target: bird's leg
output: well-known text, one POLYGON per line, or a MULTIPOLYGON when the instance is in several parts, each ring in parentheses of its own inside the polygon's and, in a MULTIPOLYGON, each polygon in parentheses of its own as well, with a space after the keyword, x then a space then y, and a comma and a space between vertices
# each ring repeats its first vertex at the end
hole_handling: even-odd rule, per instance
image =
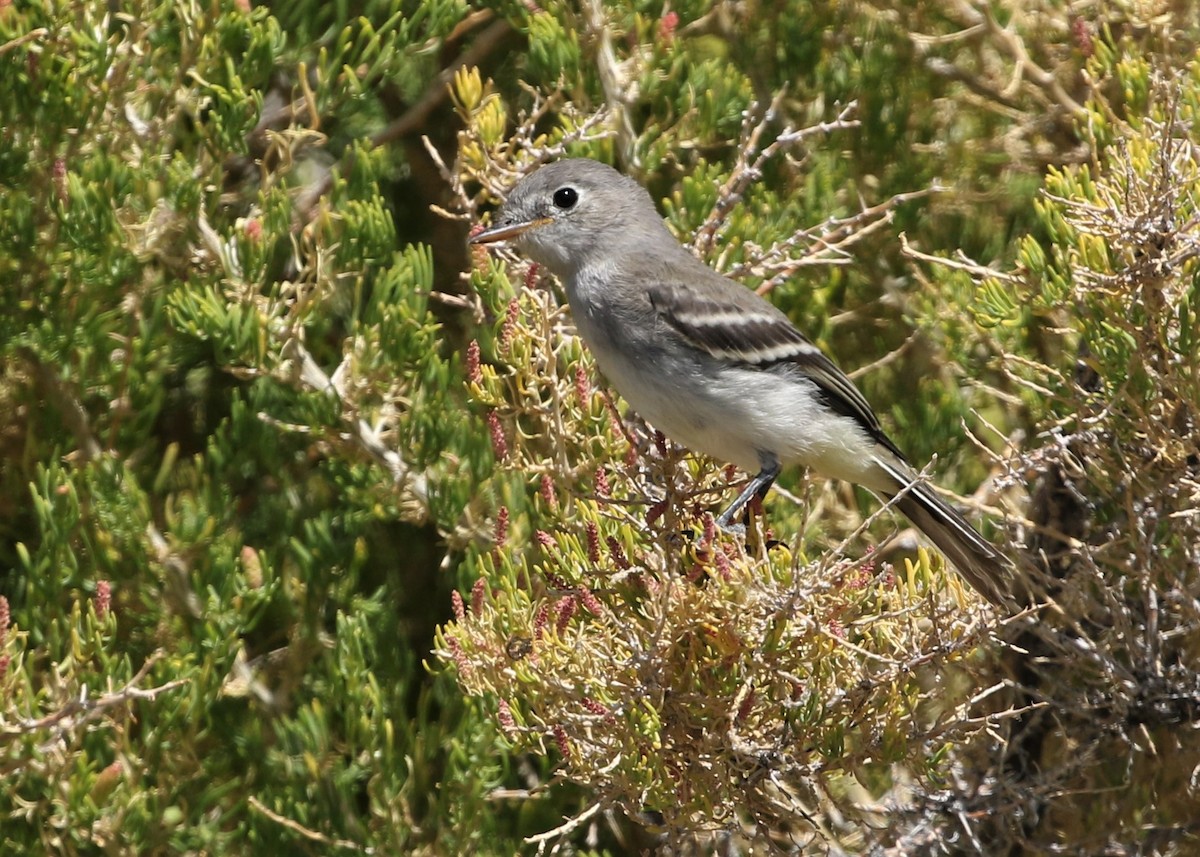
POLYGON ((781 465, 774 456, 763 454, 760 457, 761 470, 751 480, 730 506, 723 511, 716 520, 716 525, 724 532, 742 533, 746 530, 744 524, 734 524, 733 519, 756 497, 762 500, 781 471, 781 465))

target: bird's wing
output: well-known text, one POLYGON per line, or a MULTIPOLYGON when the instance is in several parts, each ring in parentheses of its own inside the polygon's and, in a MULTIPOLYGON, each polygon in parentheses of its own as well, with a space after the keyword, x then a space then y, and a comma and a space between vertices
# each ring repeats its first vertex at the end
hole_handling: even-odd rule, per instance
POLYGON ((872 437, 900 456, 899 451, 885 434, 871 406, 850 379, 815 345, 802 334, 783 313, 753 292, 706 269, 722 282, 705 281, 701 285, 679 282, 652 284, 648 290, 650 302, 662 322, 690 343, 716 357, 762 369, 790 365, 812 381, 828 407, 857 421, 872 437))

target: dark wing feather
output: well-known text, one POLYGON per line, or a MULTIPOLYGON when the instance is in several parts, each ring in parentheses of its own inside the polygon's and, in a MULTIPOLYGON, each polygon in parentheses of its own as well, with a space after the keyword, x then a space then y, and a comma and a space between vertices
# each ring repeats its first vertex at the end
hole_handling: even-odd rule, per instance
MULTIPOLYGON (((827 407, 858 422, 874 439, 902 458, 901 453, 883 431, 871 406, 850 379, 816 346, 801 333, 784 314, 752 292, 733 294, 727 299, 721 292, 701 290, 677 283, 652 285, 649 289, 649 298, 660 319, 685 340, 716 357, 766 370, 786 366, 794 367, 813 382, 827 407)), ((732 288, 743 288, 727 281, 732 288)))

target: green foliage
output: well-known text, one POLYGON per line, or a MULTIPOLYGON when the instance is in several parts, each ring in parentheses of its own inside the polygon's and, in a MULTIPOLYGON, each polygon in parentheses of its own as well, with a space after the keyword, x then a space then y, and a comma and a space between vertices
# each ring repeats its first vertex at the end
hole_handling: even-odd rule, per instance
MULTIPOLYGON (((993 782, 1046 812, 1036 838, 1046 849, 1096 850, 1115 828, 1137 842, 1136 830, 1162 830, 1162 840, 1145 842, 1156 853, 1187 853, 1195 844, 1184 820, 1189 797, 1180 777, 1200 762, 1200 748, 1179 725, 1195 716, 1196 673, 1180 666, 1191 659, 1200 631, 1194 598, 1197 588, 1196 451, 1200 446, 1200 364, 1196 357, 1194 307, 1200 250, 1195 117, 1199 105, 1194 85, 1154 74, 1146 57, 1115 60, 1126 98, 1139 108, 1126 122, 1113 122, 1109 103, 1097 98, 1090 103, 1087 127, 1104 129, 1092 143, 1093 163, 1048 171, 1038 213, 1052 242, 1048 252, 1030 237, 1020 242, 1014 270, 1001 273, 971 265, 980 299, 976 317, 992 326, 1006 350, 997 358, 1046 432, 1046 442, 1023 456, 1039 473, 1027 515, 1039 529, 1029 546, 1039 552, 1053 597, 1070 621, 1028 629, 1018 641, 1023 661, 1012 666, 1028 689, 1010 695, 1017 705, 1034 699, 1058 712, 1055 729, 1027 721, 1011 737, 1017 747, 1031 746, 1035 778, 1017 779, 976 747, 967 755, 976 772, 958 790, 964 797, 993 782), (1027 345, 1051 324, 1057 341, 1052 352, 1074 362, 1030 360, 1027 345), (1154 772, 1129 739, 1136 730, 1173 760, 1154 772), (1091 801, 1077 795, 1111 792, 1103 819, 1090 813, 1091 801), (1078 655, 1083 649, 1096 654, 1081 665, 1078 655)), ((983 827, 978 836, 992 842, 1029 841, 1029 830, 1000 821, 983 827)), ((1178 78, 1193 78, 1200 64, 1194 61, 1178 78)))
POLYGON ((1047 3, 465 3, 458 0, 251 2, 0 3, 0 410, 0 800, 3 853, 510 853, 783 848, 859 852, 964 834, 1063 852, 1187 853, 1195 705, 1197 316, 1195 123, 1200 76, 1194 16, 1047 3), (666 443, 608 392, 540 272, 465 251, 465 233, 533 162, 564 154, 603 157, 644 180, 676 234, 712 264, 762 290, 858 378, 900 445, 950 484, 1024 513, 1026 554, 1043 560, 1059 608, 1013 646, 1039 655, 1016 666, 996 640, 1012 640, 935 555, 891 550, 892 520, 869 499, 790 473, 745 548, 710 525, 736 476, 666 443), (1034 773, 1022 781, 988 738, 993 734, 1034 773), (993 801, 1024 800, 1030 827, 993 801), (1103 814, 1075 795, 1113 796, 1103 814), (1032 710, 1064 728, 1038 734, 1032 710))
MULTIPOLYGON (((317 209, 298 208, 297 194, 330 176, 317 151, 326 138, 288 119, 269 133, 259 126, 273 78, 314 60, 319 76, 300 110, 339 111, 341 122, 378 123, 378 109, 348 101, 348 86, 419 67, 420 41, 455 25, 465 10, 452 4, 371 26, 330 54, 310 55, 268 10, 206 9, 182 2, 151 4, 111 17, 103 4, 0 10, 3 74, 5 123, 2 172, 4 399, 15 419, 5 436, 0 561, 13 622, 4 639, 3 755, 9 786, 0 808, 5 852, 74 852, 102 846, 141 853, 291 851, 299 843, 374 842, 393 851, 432 847, 418 820, 479 808, 490 774, 472 764, 489 742, 454 697, 423 683, 422 657, 436 620, 413 597, 439 586, 429 552, 431 514, 452 522, 485 460, 486 443, 440 415, 461 407, 461 381, 428 306, 434 263, 428 246, 401 248, 379 179, 391 168, 380 152, 360 145, 317 209), (442 798, 413 790, 412 772, 441 768, 460 781, 442 798), (247 153, 264 166, 249 185, 229 179, 247 153), (455 730, 462 751, 452 764, 431 732, 455 730)), ((461 827, 461 844, 487 833, 461 827)))

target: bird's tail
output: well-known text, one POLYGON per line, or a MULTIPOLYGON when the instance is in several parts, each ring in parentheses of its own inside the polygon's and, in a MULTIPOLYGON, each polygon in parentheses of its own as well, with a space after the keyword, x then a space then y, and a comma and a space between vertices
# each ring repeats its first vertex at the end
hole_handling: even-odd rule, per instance
POLYGON ((1017 576, 1012 561, 986 540, 954 509, 937 495, 927 483, 918 480, 907 467, 876 457, 877 462, 889 475, 897 486, 895 490, 886 493, 900 511, 941 551, 964 579, 978 592, 993 604, 1010 609, 1019 605, 1017 576))

